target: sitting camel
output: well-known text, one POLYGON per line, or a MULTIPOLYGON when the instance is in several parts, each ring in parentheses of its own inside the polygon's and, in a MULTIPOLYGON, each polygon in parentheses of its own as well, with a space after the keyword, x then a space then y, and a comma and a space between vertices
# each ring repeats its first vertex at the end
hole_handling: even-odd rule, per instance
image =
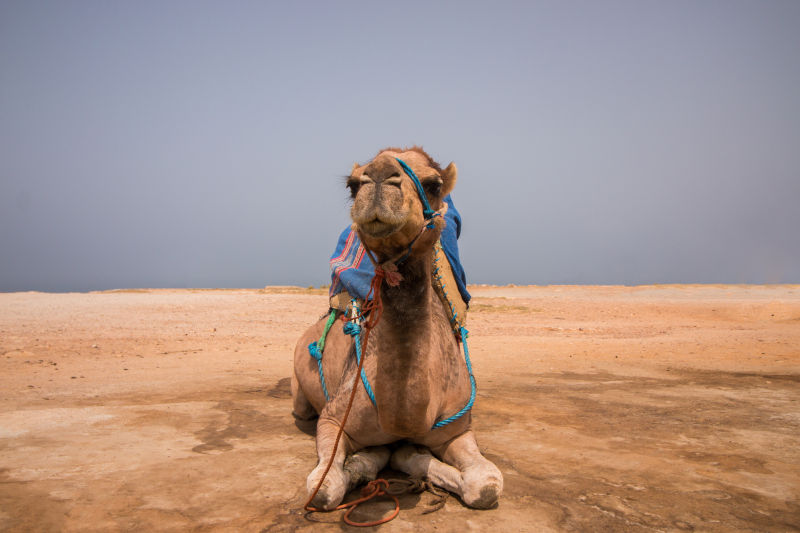
POLYGON ((470 406, 474 396, 474 379, 451 327, 451 317, 433 289, 433 250, 443 226, 444 197, 454 188, 458 171, 453 163, 443 169, 421 149, 385 149, 364 167, 355 164, 347 181, 353 200, 351 212, 353 226, 376 265, 376 271, 385 272, 386 279, 378 288, 383 308, 381 316, 358 355, 364 359, 362 376, 359 380, 354 339, 324 318, 303 334, 296 347, 292 382, 293 414, 299 421, 318 418, 316 436, 318 464, 306 479, 309 496, 313 494, 328 465, 353 386, 358 388, 332 466, 310 505, 327 510, 337 507, 348 490, 376 478, 378 472, 391 460, 391 466, 414 477, 427 478, 432 483, 460 496, 466 505, 477 508, 494 507, 502 491, 503 479, 497 467, 481 455, 471 428, 470 406), (324 347, 324 366, 309 354, 309 344, 320 338, 324 330, 330 329, 324 347), (386 445, 405 440, 392 454, 386 445))

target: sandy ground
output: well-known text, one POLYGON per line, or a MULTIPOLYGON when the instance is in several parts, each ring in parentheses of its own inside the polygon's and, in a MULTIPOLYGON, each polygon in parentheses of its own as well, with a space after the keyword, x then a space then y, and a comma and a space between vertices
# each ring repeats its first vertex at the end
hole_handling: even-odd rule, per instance
MULTIPOLYGON (((505 474, 505 492, 497 509, 474 512, 452 497, 439 512, 423 514, 433 495, 404 495, 401 516, 381 530, 610 531, 790 531, 800 527, 800 286, 652 286, 640 287, 473 287, 470 346, 479 386, 473 421, 482 450, 505 474)), ((269 288, 265 290, 136 290, 83 294, 0 293, 0 531, 172 530, 269 531, 340 531, 339 514, 317 516, 327 524, 310 523, 299 510, 304 500, 304 481, 315 462, 313 438, 297 429, 290 414, 289 376, 293 346, 300 333, 326 310, 326 296, 319 290, 269 288)), ((376 504, 359 515, 376 518, 389 504, 376 504)))

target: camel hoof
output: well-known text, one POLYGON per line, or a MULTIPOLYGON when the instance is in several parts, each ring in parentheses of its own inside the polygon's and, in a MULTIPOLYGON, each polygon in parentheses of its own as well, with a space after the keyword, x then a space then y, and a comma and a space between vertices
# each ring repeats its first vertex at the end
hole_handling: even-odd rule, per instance
MULTIPOLYGON (((331 510, 340 504, 345 495, 347 484, 347 480, 343 472, 332 468, 328 473, 319 490, 311 502, 311 506, 318 509, 331 510)), ((324 471, 325 464, 314 469, 307 479, 307 488, 309 496, 314 492, 324 471)))

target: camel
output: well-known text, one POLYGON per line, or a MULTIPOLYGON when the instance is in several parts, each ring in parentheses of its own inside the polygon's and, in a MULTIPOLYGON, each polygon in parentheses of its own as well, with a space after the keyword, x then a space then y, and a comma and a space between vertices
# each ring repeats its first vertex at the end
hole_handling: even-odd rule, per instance
POLYGON ((472 396, 471 377, 445 308, 432 287, 432 250, 442 229, 443 218, 437 216, 435 228, 423 216, 423 202, 415 184, 398 160, 404 162, 419 178, 431 208, 441 214, 446 205, 442 199, 452 191, 458 176, 454 162, 443 169, 419 147, 407 149, 386 148, 365 165, 355 164, 346 182, 352 197, 351 219, 355 230, 378 264, 391 272, 398 257, 407 256, 395 266, 402 279, 394 287, 384 281, 380 287, 383 306, 382 317, 371 332, 363 352, 363 369, 374 391, 374 404, 358 376, 353 338, 343 332, 339 321, 330 329, 324 349, 324 376, 330 401, 326 401, 316 360, 309 355, 309 344, 319 338, 325 326, 325 316, 305 332, 296 345, 292 383, 293 415, 300 421, 316 422, 316 442, 318 463, 306 479, 309 496, 314 492, 329 462, 352 387, 358 387, 333 463, 311 505, 327 511, 338 506, 348 490, 375 479, 379 471, 391 461, 391 467, 417 478, 425 478, 433 484, 459 496, 467 506, 484 509, 495 506, 503 488, 503 477, 498 468, 481 454, 471 428, 471 412, 437 429, 432 426, 463 409, 472 396))

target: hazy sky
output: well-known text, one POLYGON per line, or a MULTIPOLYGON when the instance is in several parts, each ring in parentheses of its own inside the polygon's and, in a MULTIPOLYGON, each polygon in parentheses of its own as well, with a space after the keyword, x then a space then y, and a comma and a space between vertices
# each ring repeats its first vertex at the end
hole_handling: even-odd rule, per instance
POLYGON ((79 290, 130 287, 257 287, 269 284, 327 284, 328 259, 349 212, 342 176, 386 146, 421 144, 443 165, 455 160, 460 172, 453 198, 464 217, 461 251, 470 283, 519 283, 800 282, 800 1, 468 2, 351 2, 11 1, 0 1, 0 290, 79 290))

